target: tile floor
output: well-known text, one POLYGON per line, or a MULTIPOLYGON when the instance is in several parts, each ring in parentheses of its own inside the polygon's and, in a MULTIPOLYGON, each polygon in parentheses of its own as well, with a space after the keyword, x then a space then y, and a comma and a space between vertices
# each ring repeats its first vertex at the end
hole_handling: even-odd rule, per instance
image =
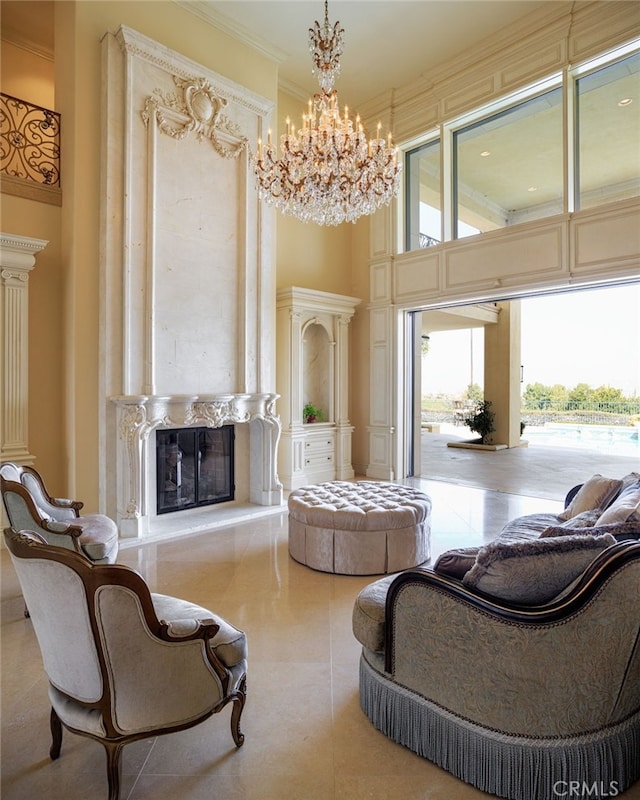
MULTIPOLYGON (((284 512, 247 522, 170 541, 123 545, 119 560, 141 571, 153 590, 173 594, 214 609, 247 632, 250 649, 248 699, 243 718, 244 746, 236 751, 229 732, 229 708, 194 729, 129 745, 124 750, 122 800, 377 800, 476 800, 489 797, 384 737, 372 727, 358 706, 358 645, 351 632, 351 610, 356 593, 373 578, 340 576, 315 572, 290 560, 287 550, 287 518, 284 512)), ((91 741, 65 732, 61 758, 53 763, 48 756, 50 741, 46 684, 30 622, 23 617, 23 603, 6 549, 0 552, 2 588, 2 719, 1 796, 3 800, 97 800, 108 797, 103 747, 91 741)), ((432 557, 455 545, 474 545, 493 539, 507 519, 529 512, 560 509, 561 502, 431 480, 407 480, 433 496, 432 557)), ((626 800, 640 799, 640 781, 623 795, 626 800)))

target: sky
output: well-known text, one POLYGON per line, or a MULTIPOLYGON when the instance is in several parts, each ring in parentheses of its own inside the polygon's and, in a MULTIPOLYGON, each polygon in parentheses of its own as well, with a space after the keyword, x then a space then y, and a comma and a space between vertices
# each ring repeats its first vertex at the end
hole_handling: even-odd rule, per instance
MULTIPOLYGON (((587 290, 522 300, 522 328, 521 361, 523 368, 523 386, 537 382, 547 385, 561 384, 570 389, 584 382, 595 388, 604 385, 621 389, 626 397, 640 396, 640 284, 594 290, 587 290)), ((483 335, 481 329, 431 333, 428 352, 423 363, 423 394, 440 393, 462 395, 470 382, 483 384, 483 335)))

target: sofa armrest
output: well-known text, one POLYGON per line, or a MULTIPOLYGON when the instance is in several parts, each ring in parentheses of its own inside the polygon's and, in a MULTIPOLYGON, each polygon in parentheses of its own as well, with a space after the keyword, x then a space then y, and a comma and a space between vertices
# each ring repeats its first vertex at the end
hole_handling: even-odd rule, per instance
POLYGON ((577 733, 621 720, 640 707, 640 691, 635 687, 640 667, 640 620, 636 612, 640 576, 640 544, 622 541, 603 551, 565 595, 541 607, 520 607, 483 597, 461 585, 460 581, 425 570, 410 570, 397 577, 388 590, 385 620, 385 670, 393 680, 453 713, 512 734, 554 736, 570 727, 577 733))
POLYGON ((584 484, 578 484, 569 490, 565 497, 564 504, 565 510, 569 506, 571 502, 582 486, 584 484))

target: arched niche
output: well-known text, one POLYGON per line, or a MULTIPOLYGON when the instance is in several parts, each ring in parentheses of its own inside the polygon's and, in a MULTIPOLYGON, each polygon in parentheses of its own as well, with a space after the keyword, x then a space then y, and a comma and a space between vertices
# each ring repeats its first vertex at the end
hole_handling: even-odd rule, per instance
POLYGON ((321 411, 321 416, 315 421, 333 422, 334 416, 333 399, 334 374, 332 353, 334 345, 331 338, 330 332, 320 320, 315 319, 308 322, 303 331, 302 376, 303 391, 302 395, 303 405, 310 403, 321 411))

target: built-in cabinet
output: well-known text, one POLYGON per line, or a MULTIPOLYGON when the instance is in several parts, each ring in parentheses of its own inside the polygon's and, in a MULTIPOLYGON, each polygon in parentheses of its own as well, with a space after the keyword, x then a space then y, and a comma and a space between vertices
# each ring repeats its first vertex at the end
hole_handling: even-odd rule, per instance
POLYGON ((284 488, 290 490, 305 485, 334 479, 347 480, 354 477, 351 452, 352 426, 349 420, 349 325, 360 299, 352 297, 297 287, 290 287, 277 292, 277 390, 280 395, 278 408, 282 429, 278 455, 278 473, 284 488), (312 422, 305 421, 304 406, 310 403, 322 413, 312 422))

